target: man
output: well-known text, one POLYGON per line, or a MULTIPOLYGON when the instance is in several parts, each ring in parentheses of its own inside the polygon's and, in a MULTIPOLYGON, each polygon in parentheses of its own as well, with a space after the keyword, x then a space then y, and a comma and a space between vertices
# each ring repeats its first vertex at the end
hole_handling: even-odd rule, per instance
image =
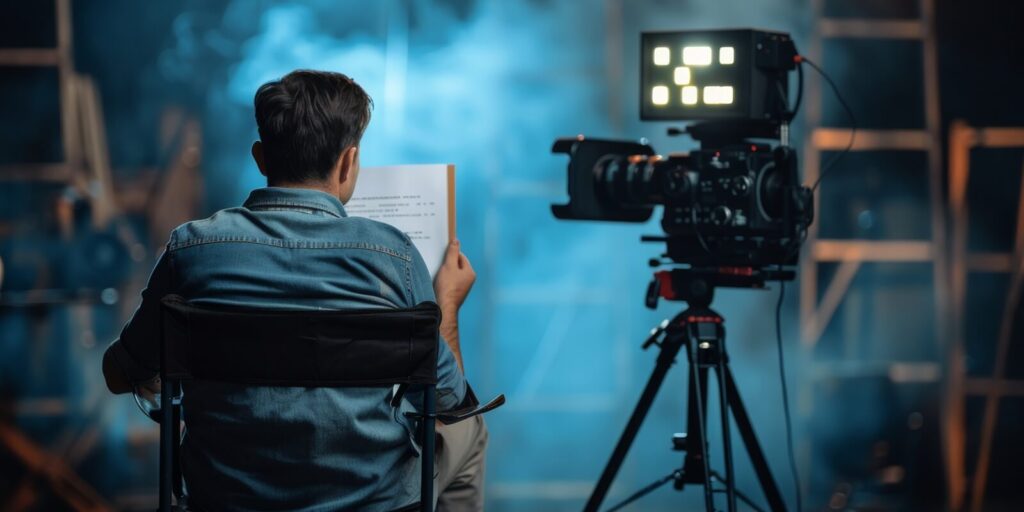
MULTIPOLYGON (((158 320, 160 298, 173 292, 199 305, 295 309, 400 308, 435 299, 443 312, 438 367, 438 408, 453 409, 472 399, 462 372, 457 313, 475 281, 475 273, 454 241, 433 283, 420 255, 407 236, 391 226, 367 219, 347 217, 343 204, 352 197, 359 171, 359 141, 369 122, 372 101, 360 86, 341 73, 296 71, 262 86, 255 95, 255 112, 261 140, 252 145, 252 154, 269 187, 253 191, 242 207, 223 210, 204 220, 189 222, 174 230, 142 296, 142 304, 104 356, 103 369, 109 389, 124 394, 140 383, 153 380, 159 369, 158 320)), ((181 450, 181 463, 191 506, 203 510, 395 510, 419 502, 419 467, 412 425, 389 404, 390 389, 246 388, 218 383, 191 382, 184 386, 183 407, 186 431, 181 450)), ((481 418, 477 417, 439 430, 437 481, 439 509, 482 510, 484 455, 488 434, 481 418)))

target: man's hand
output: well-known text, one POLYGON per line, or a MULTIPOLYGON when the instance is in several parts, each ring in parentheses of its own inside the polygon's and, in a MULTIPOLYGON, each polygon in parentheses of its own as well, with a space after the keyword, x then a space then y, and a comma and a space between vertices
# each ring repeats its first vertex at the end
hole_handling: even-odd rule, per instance
POLYGON ((459 343, 458 322, 458 311, 468 295, 476 279, 476 275, 468 259, 460 250, 460 244, 458 240, 453 240, 449 245, 446 251, 445 258, 434 280, 434 289, 438 304, 442 312, 442 321, 439 330, 451 349, 460 367, 463 367, 459 343))
POLYGON ((476 275, 468 259, 460 250, 460 243, 457 239, 448 244, 444 260, 434 280, 434 288, 438 303, 442 310, 451 310, 457 312, 467 297, 476 279, 476 275))

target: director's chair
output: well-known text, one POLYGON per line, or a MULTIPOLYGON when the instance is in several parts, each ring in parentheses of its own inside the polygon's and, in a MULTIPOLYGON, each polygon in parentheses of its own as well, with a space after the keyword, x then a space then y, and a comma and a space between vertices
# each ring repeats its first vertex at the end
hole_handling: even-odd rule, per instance
POLYGON ((435 438, 435 421, 451 424, 491 410, 505 403, 503 394, 481 407, 471 395, 471 406, 439 415, 436 410, 439 309, 434 302, 423 302, 412 308, 337 311, 319 310, 222 309, 196 306, 177 295, 168 295, 162 299, 161 326, 161 358, 159 503, 161 512, 172 512, 172 492, 180 505, 185 502, 179 463, 181 382, 185 380, 217 381, 253 386, 338 387, 397 387, 390 404, 397 408, 410 385, 423 389, 422 408, 405 414, 419 422, 418 436, 421 447, 421 496, 419 510, 433 510, 433 481, 435 438))

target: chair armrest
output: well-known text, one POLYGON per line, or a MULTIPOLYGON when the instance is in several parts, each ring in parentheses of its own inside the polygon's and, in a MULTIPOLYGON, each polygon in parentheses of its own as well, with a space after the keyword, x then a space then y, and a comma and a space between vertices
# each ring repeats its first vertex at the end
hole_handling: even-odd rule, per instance
POLYGON ((462 421, 471 417, 485 413, 495 409, 499 407, 505 403, 505 398, 504 394, 501 394, 485 404, 473 406, 437 414, 438 421, 445 425, 450 425, 462 421))

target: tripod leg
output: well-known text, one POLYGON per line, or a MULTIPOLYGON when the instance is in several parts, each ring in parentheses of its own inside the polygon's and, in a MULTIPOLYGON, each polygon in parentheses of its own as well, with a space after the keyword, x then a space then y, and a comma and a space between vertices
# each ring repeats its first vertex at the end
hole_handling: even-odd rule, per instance
MULTIPOLYGON (((687 383, 688 390, 687 409, 686 452, 683 466, 686 483, 703 483, 705 475, 705 458, 707 454, 707 441, 703 434, 706 428, 706 422, 704 418, 706 413, 707 391, 707 370, 691 364, 689 369, 687 383)), ((678 481, 675 486, 678 490, 683 487, 683 481, 678 481)))
POLYGON ((784 512, 786 507, 781 494, 774 480, 765 457, 753 429, 750 419, 739 395, 737 387, 731 371, 727 365, 724 372, 725 384, 728 396, 728 403, 745 446, 753 465, 760 484, 768 502, 770 509, 774 512, 784 512))
POLYGON ((675 336, 668 336, 661 345, 661 349, 654 369, 632 414, 613 452, 584 508, 585 512, 597 512, 607 493, 652 404, 655 397, 662 384, 667 373, 673 364, 682 343, 682 339, 675 336))
MULTIPOLYGON (((687 353, 689 364, 689 379, 687 429, 687 447, 683 475, 686 481, 693 483, 700 483, 703 487, 705 502, 705 508, 707 512, 714 512, 715 508, 712 490, 712 478, 708 453, 708 445, 706 433, 707 425, 707 393, 708 369, 701 364, 699 355, 690 352, 690 346, 696 346, 696 343, 687 343, 687 353)), ((682 488, 681 482, 676 483, 677 490, 682 488)))
POLYGON ((737 508, 736 495, 736 488, 731 441, 731 431, 728 405, 731 394, 725 381, 727 368, 725 363, 724 344, 724 339, 720 339, 718 344, 717 364, 716 373, 719 391, 719 405, 724 459, 726 471, 726 484, 727 504, 729 512, 736 512, 737 508))

